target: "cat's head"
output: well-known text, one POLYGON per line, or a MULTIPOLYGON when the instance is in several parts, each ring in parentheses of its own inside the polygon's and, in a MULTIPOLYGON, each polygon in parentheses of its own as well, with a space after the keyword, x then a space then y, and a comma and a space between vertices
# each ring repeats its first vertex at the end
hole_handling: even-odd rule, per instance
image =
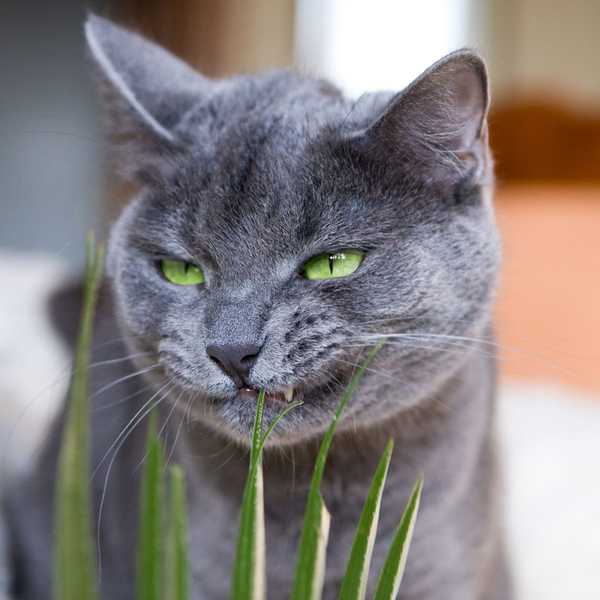
POLYGON ((164 393, 229 436, 247 441, 255 410, 256 389, 267 390, 266 419, 270 419, 285 406, 285 392, 304 401, 276 430, 273 442, 294 441, 324 430, 356 365, 382 335, 389 339, 362 383, 362 393, 348 405, 346 424, 368 424, 415 405, 465 362, 488 323, 499 253, 490 195, 492 177, 485 121, 488 104, 487 77, 481 58, 469 51, 459 51, 441 59, 402 92, 371 94, 352 102, 327 83, 285 71, 213 81, 204 77, 161 48, 102 19, 91 16, 85 31, 97 69, 112 141, 111 156, 118 169, 141 188, 113 228, 108 262, 121 321, 133 349, 150 353, 141 364, 160 363, 151 373, 164 393))

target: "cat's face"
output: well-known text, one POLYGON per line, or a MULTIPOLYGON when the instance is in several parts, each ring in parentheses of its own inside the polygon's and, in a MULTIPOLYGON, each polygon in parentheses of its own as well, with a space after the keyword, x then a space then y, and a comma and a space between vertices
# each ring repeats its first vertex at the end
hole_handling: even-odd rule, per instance
POLYGON ((259 388, 267 391, 266 420, 272 419, 291 398, 304 401, 277 428, 273 442, 296 441, 324 430, 354 369, 381 336, 391 336, 364 380, 363 393, 348 405, 346 424, 374 422, 417 403, 466 358, 471 345, 467 338, 483 334, 498 264, 498 244, 489 201, 483 183, 490 177, 484 129, 487 93, 481 62, 470 53, 456 54, 433 67, 400 96, 374 95, 354 105, 321 83, 284 72, 212 83, 202 78, 160 49, 95 17, 88 23, 88 41, 101 70, 114 133, 131 138, 117 159, 143 186, 116 224, 111 237, 109 267, 123 325, 135 350, 149 353, 140 364, 161 363, 151 374, 157 385, 182 406, 237 440, 248 440, 259 388))

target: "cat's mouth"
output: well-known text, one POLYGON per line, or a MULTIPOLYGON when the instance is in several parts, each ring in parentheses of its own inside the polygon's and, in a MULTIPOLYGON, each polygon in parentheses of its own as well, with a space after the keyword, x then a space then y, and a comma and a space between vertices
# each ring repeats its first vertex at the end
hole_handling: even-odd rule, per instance
MULTIPOLYGON (((287 386, 281 390, 273 391, 265 391, 265 401, 270 402, 283 403, 288 404, 295 400, 300 400, 300 391, 292 386, 287 386)), ((238 390, 237 394, 238 398, 252 400, 257 400, 259 395, 259 389, 248 387, 243 387, 238 390)))

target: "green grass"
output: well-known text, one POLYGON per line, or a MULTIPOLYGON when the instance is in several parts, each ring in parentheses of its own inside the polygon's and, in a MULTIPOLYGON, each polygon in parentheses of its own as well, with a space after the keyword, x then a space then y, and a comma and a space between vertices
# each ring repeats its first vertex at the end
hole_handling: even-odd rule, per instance
POLYGON ((164 486, 163 476, 165 460, 163 450, 156 432, 156 412, 150 418, 144 467, 141 488, 137 571, 136 586, 138 600, 161 600, 162 594, 164 555, 163 541, 164 537, 163 527, 164 513, 164 486))
POLYGON ((376 534, 383 491, 393 451, 393 440, 390 439, 381 458, 370 487, 358 525, 346 569, 346 573, 341 586, 339 598, 365 599, 367 587, 370 563, 376 534))
POLYGON ((86 242, 86 275, 83 310, 75 358, 74 373, 69 392, 69 401, 58 465, 58 478, 55 494, 55 534, 53 591, 55 600, 95 600, 98 596, 94 545, 91 530, 91 510, 89 482, 90 478, 89 451, 89 415, 88 370, 95 307, 99 282, 102 275, 104 252, 100 246, 97 250, 91 233, 86 242))
MULTIPOLYGON (((98 596, 96 561, 91 525, 88 369, 94 312, 104 253, 89 235, 87 242, 86 281, 83 312, 60 454, 56 490, 56 505, 53 591, 55 600, 96 600, 98 596)), ((165 471, 164 450, 156 432, 156 414, 150 417, 141 489, 136 582, 136 600, 189 600, 189 562, 187 550, 187 516, 184 472, 176 465, 165 471)), ((262 391, 258 398, 252 437, 248 474, 242 499, 238 538, 231 584, 231 599, 236 600, 261 600, 266 597, 265 527, 262 460, 265 443, 278 422, 301 403, 294 403, 284 409, 263 433, 264 395, 262 391)), ((323 438, 313 471, 297 554, 295 574, 290 596, 294 600, 317 600, 321 597, 325 571, 330 518, 321 490, 328 454, 339 419, 364 373, 383 345, 378 343, 370 352, 353 376, 342 396, 331 423, 323 438)), ((339 594, 340 600, 363 600, 366 594, 372 554, 386 478, 393 452, 393 441, 389 440, 374 474, 357 527, 339 594)), ((375 600, 393 600, 398 593, 415 524, 422 490, 422 478, 416 483, 396 531, 377 581, 375 600)))

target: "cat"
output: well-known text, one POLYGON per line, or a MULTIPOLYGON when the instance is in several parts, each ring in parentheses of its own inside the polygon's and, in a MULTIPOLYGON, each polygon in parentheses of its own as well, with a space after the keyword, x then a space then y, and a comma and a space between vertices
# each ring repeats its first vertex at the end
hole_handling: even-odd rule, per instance
MULTIPOLYGON (((459 50, 439 60, 401 92, 372 93, 352 102, 328 82, 284 70, 211 81, 155 44, 98 16, 89 16, 85 32, 105 109, 112 163, 140 189, 111 229, 107 262, 108 287, 97 319, 91 383, 93 496, 101 571, 101 598, 127 600, 134 597, 138 491, 148 412, 156 406, 169 460, 184 467, 188 490, 191 599, 228 598, 241 496, 247 470, 249 441, 258 389, 266 390, 265 422, 269 423, 290 399, 303 400, 275 429, 264 454, 268 594, 271 599, 288 598, 310 476, 318 445, 352 373, 379 339, 386 342, 369 368, 341 418, 327 465, 322 491, 332 517, 323 598, 336 598, 360 511, 378 459, 390 436, 395 442, 371 569, 377 573, 417 474, 425 476, 421 509, 399 597, 403 600, 511 600, 512 594, 502 535, 502 493, 494 441, 495 361, 491 312, 500 260, 500 246, 492 209, 493 167, 487 140, 488 83, 484 62, 473 50, 459 50)), ((11 492, 7 501, 15 569, 14 593, 23 600, 47 600, 51 594, 52 496, 64 412, 54 425, 34 472, 11 492)))

